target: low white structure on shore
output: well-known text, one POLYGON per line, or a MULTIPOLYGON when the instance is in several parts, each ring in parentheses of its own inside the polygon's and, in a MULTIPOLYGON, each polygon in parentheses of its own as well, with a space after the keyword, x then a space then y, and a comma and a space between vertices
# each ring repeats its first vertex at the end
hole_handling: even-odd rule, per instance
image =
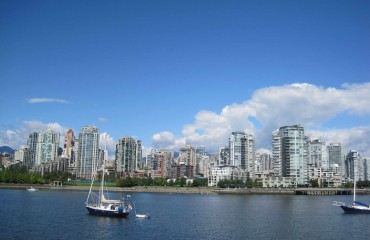
POLYGON ((222 180, 239 180, 246 181, 246 174, 244 170, 240 168, 235 166, 224 165, 220 165, 215 167, 211 169, 211 174, 208 178, 208 186, 217 186, 218 182, 222 180))

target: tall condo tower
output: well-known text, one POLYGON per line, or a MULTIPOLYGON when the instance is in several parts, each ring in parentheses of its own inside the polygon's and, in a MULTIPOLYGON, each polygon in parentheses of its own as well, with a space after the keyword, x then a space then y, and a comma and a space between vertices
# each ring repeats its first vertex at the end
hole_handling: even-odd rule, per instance
POLYGON ((355 150, 351 150, 346 156, 345 162, 345 166, 346 176, 357 181, 361 179, 362 180, 366 179, 364 178, 363 159, 360 154, 356 151, 355 150))
POLYGON ((132 137, 127 136, 120 139, 119 140, 116 146, 116 171, 117 175, 121 177, 125 177, 127 175, 133 174, 138 170, 140 165, 141 165, 142 153, 142 149, 141 142, 142 141, 133 139, 132 137))
POLYGON ((327 148, 325 147, 325 143, 319 139, 309 140, 309 153, 308 164, 314 165, 318 167, 320 167, 324 169, 329 169, 328 156, 327 148))
POLYGON ((74 134, 73 130, 71 129, 70 128, 67 132, 66 136, 65 134, 64 140, 63 153, 64 157, 71 158, 72 156, 72 150, 75 145, 76 140, 74 134))
POLYGON ((49 127, 46 132, 42 132, 38 134, 38 138, 36 148, 36 158, 35 165, 39 165, 47 162, 50 161, 56 160, 56 159, 58 155, 58 149, 59 145, 60 137, 59 133, 57 133, 53 132, 49 127))
POLYGON ((255 141, 253 136, 244 132, 232 132, 229 138, 230 160, 231 165, 239 167, 245 170, 248 175, 247 176, 254 179, 254 172, 255 150, 255 141))
POLYGON ((196 160, 196 154, 195 150, 192 146, 188 144, 181 148, 180 149, 179 158, 179 162, 180 166, 182 163, 185 167, 186 165, 186 172, 185 176, 190 177, 191 177, 195 176, 196 160))
POLYGON ((98 129, 94 126, 86 126, 81 129, 79 135, 79 139, 77 159, 76 165, 77 169, 77 178, 84 179, 91 179, 92 174, 93 174, 97 171, 99 158, 99 134, 98 129))
POLYGON ((299 125, 295 125, 291 126, 284 126, 273 132, 272 137, 272 148, 274 167, 274 172, 275 176, 292 177, 294 178, 297 184, 307 184, 307 174, 308 152, 308 139, 304 133, 304 128, 299 125))
POLYGON ((37 132, 32 132, 34 133, 30 133, 29 136, 27 143, 27 144, 29 148, 29 161, 28 166, 34 166, 36 162, 36 157, 37 145, 38 137, 39 133, 37 132))
POLYGON ((329 160, 329 164, 337 164, 342 165, 344 159, 344 155, 342 154, 342 150, 341 143, 330 143, 328 147, 329 160))

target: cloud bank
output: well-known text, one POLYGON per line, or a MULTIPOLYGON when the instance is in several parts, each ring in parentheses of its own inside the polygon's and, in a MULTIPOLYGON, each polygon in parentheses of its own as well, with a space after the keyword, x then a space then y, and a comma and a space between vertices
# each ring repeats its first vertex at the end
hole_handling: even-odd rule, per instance
POLYGON ((177 136, 167 131, 154 134, 152 138, 152 147, 157 148, 166 148, 174 151, 181 145, 185 143, 197 146, 205 146, 208 152, 213 153, 226 144, 231 131, 245 131, 254 135, 256 139, 257 148, 271 148, 271 135, 272 131, 282 126, 299 124, 305 127, 306 135, 312 138, 320 138, 328 142, 341 142, 346 149, 354 149, 370 157, 370 143, 368 139, 370 126, 360 126, 343 129, 335 129, 335 127, 326 130, 322 126, 330 121, 336 122, 342 114, 348 119, 353 119, 357 116, 370 116, 370 83, 356 84, 345 84, 340 88, 327 88, 305 83, 296 83, 288 85, 262 88, 255 91, 250 99, 242 103, 224 106, 220 113, 204 110, 197 113, 194 122, 183 127, 182 136, 177 136))

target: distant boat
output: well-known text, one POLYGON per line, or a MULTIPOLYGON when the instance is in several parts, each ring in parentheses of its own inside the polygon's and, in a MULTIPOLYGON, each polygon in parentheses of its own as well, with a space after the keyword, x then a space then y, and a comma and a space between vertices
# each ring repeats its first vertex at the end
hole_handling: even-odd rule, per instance
MULTIPOLYGON (((356 200, 356 181, 354 180, 353 198, 353 202, 352 205, 348 205, 342 202, 338 202, 336 201, 332 204, 335 206, 341 207, 344 212, 344 213, 357 214, 370 214, 370 207, 369 205, 356 200)), ((355 180, 355 177, 354 178, 355 180)))
POLYGON ((123 198, 119 200, 111 200, 106 198, 104 191, 104 187, 105 181, 104 182, 105 168, 105 159, 102 165, 102 178, 99 192, 97 193, 93 192, 92 189, 96 174, 93 174, 92 178, 91 185, 87 199, 85 204, 86 208, 90 214, 94 215, 114 217, 119 217, 126 218, 129 214, 129 212, 132 208, 128 200, 129 194, 125 199, 123 198))
POLYGON ((135 216, 138 218, 150 218, 150 215, 148 214, 136 214, 135 216))
POLYGON ((32 185, 30 188, 27 188, 27 191, 31 192, 35 192, 39 190, 38 189, 33 187, 32 185))
POLYGON ((150 215, 148 214, 137 214, 136 211, 136 206, 134 201, 134 206, 135 214, 136 218, 150 218, 150 215))

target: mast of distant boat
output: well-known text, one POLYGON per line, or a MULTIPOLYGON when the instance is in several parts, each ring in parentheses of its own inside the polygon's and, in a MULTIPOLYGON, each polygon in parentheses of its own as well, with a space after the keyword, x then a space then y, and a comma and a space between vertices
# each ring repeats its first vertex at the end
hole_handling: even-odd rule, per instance
POLYGON ((102 174, 101 190, 100 197, 101 201, 104 197, 105 199, 104 194, 104 189, 105 173, 105 161, 106 159, 105 154, 107 154, 106 145, 106 135, 105 137, 104 141, 105 139, 104 154, 103 159, 102 174))
POLYGON ((353 169, 353 175, 354 181, 353 179, 354 184, 353 195, 353 203, 355 203, 356 193, 356 184, 355 173, 355 169, 353 169))

